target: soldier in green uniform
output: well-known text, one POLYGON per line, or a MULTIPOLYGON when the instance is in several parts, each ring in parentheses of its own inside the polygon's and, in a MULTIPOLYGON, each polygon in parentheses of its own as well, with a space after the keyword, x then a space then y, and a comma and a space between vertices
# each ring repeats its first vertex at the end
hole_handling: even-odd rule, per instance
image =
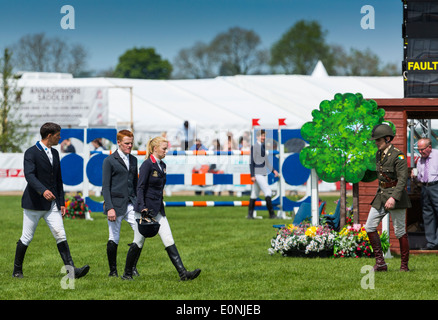
POLYGON ((406 186, 408 178, 408 168, 406 156, 391 144, 394 137, 393 131, 389 125, 383 124, 374 127, 371 140, 374 140, 378 148, 376 155, 377 175, 379 186, 376 195, 371 203, 371 207, 365 227, 376 258, 375 271, 387 271, 387 266, 384 259, 379 236, 376 229, 385 215, 390 213, 393 223, 395 236, 399 239, 401 256, 401 271, 408 271, 409 249, 408 237, 406 231, 406 208, 411 208, 411 203, 406 190, 406 186))

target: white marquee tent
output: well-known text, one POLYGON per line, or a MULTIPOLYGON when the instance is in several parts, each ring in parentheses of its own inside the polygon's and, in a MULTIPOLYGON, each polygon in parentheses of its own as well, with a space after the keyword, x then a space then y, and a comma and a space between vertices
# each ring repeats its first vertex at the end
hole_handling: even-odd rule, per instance
MULTIPOLYGON (((194 80, 145 80, 110 78, 73 78, 68 74, 24 73, 17 84, 22 88, 41 87, 48 88, 59 87, 66 88, 73 87, 108 88, 108 103, 109 113, 108 126, 121 129, 133 127, 137 141, 146 139, 167 130, 170 143, 186 119, 195 127, 198 135, 206 144, 217 138, 224 144, 227 131, 232 132, 236 138, 244 131, 250 131, 253 118, 260 118, 260 125, 266 128, 277 128, 279 118, 286 118, 287 128, 298 129, 306 122, 312 120, 311 111, 319 108, 320 101, 333 99, 335 93, 361 93, 366 99, 389 98, 403 98, 403 80, 401 76, 393 77, 351 77, 329 76, 320 62, 311 75, 243 75, 194 80)), ((3 190, 20 189, 26 183, 21 176, 22 185, 15 177, 4 179, 3 190)), ((20 173, 17 163, 23 161, 8 157, 1 168, 12 168, 12 173, 20 173)), ((40 136, 35 132, 36 138, 31 140, 31 144, 40 136)), ((40 121, 51 121, 46 117, 40 121)))
POLYGON ((312 120, 311 111, 318 108, 321 101, 333 98, 336 93, 362 93, 365 99, 382 98, 403 98, 403 80, 401 76, 391 77, 358 77, 328 76, 322 64, 318 63, 312 75, 242 75, 209 79, 183 80, 149 80, 106 78, 72 78, 64 75, 29 73, 23 75, 19 82, 20 87, 40 86, 45 87, 108 87, 109 115, 110 126, 129 127, 132 119, 136 135, 155 134, 165 131, 172 134, 181 128, 184 121, 188 120, 192 126, 196 127, 197 131, 211 132, 205 136, 211 138, 219 132, 224 133, 230 131, 236 134, 251 128, 251 119, 259 117, 261 125, 276 127, 279 118, 286 118, 287 128, 299 128, 306 122, 312 120), (132 86, 132 104, 130 92, 132 86))

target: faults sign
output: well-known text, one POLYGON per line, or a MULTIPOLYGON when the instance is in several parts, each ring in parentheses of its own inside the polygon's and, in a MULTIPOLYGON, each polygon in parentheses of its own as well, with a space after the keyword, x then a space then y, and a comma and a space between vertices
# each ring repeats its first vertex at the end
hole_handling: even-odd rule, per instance
POLYGON ((406 63, 406 71, 409 73, 437 73, 438 71, 438 59, 434 60, 407 60, 406 63))

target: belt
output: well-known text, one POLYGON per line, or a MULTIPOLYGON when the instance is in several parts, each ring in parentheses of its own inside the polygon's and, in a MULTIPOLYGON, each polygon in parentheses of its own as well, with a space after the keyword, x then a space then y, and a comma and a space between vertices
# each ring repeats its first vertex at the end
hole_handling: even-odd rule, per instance
POLYGON ((393 180, 395 181, 388 182, 380 181, 380 187, 383 188, 388 188, 395 187, 397 184, 398 180, 393 180))
POLYGON ((422 185, 425 186, 431 186, 437 184, 438 184, 438 181, 435 181, 431 182, 426 182, 424 183, 423 181, 422 185))

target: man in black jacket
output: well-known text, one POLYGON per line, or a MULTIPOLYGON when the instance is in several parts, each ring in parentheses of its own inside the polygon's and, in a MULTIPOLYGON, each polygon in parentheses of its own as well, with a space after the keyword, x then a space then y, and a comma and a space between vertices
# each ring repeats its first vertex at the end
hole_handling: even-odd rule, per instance
POLYGON ((127 221, 130 225, 134 232, 134 240, 127 254, 125 269, 122 280, 133 280, 132 275, 138 275, 136 265, 139 258, 144 241, 144 237, 139 233, 137 224, 135 217, 134 205, 136 204, 136 197, 138 177, 137 158, 131 154, 134 138, 133 134, 128 130, 120 130, 117 135, 118 149, 104 160, 102 170, 102 192, 104 199, 104 212, 107 216, 108 220, 109 234, 109 239, 107 243, 107 253, 110 271, 109 276, 118 276, 117 269, 117 252, 120 236, 120 232, 122 220, 127 221))
MULTIPOLYGON (((25 178, 28 183, 22 196, 23 220, 23 226, 22 235, 17 244, 14 265, 13 277, 22 278, 23 274, 22 266, 25 254, 30 242, 33 238, 36 228, 40 219, 44 218, 52 233, 56 240, 58 249, 65 266, 70 266, 74 271, 74 277, 79 278, 85 276, 89 270, 88 264, 81 268, 75 268, 73 262, 67 240, 62 218, 65 214, 65 205, 63 185, 61 174, 60 160, 58 151, 51 147, 57 145, 60 139, 60 134, 61 128, 58 124, 47 122, 40 128, 41 140, 25 152, 24 157, 24 172, 25 178)), ((66 271, 70 271, 68 267, 66 271)))

